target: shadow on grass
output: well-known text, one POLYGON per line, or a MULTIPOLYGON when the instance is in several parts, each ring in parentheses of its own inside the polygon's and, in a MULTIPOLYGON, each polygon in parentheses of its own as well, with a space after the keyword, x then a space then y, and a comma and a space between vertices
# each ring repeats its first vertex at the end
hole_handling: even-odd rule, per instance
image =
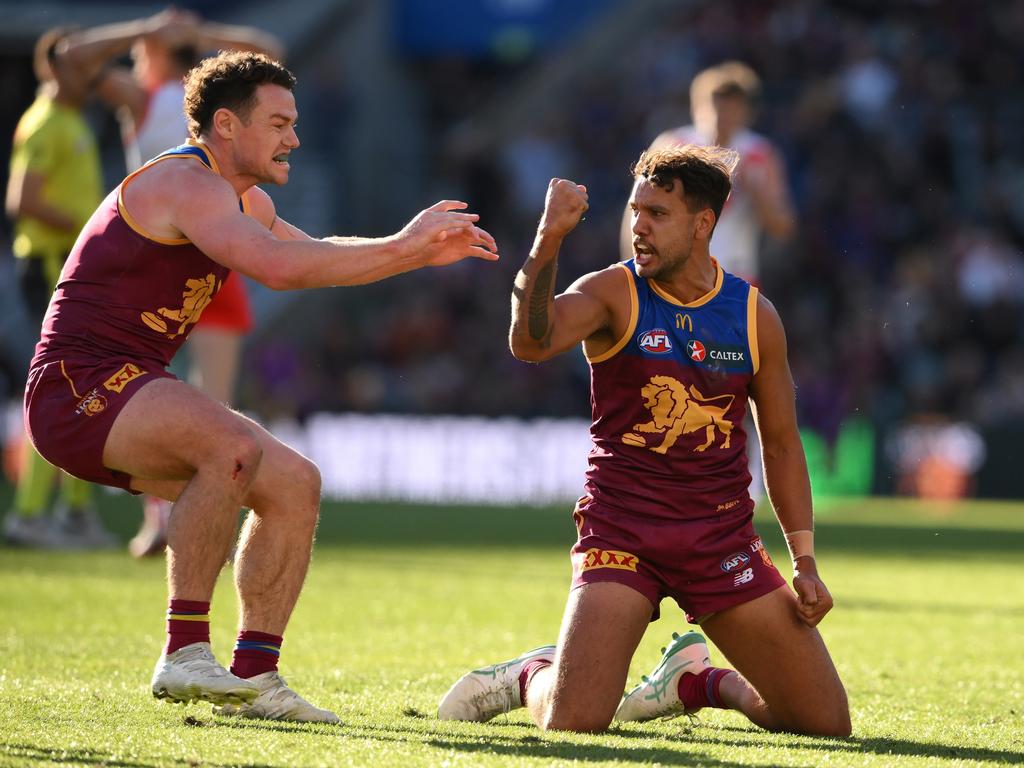
MULTIPOLYGON (((722 761, 696 749, 687 750, 658 747, 638 747, 607 744, 581 743, 580 738, 612 739, 619 735, 613 732, 594 736, 569 734, 540 734, 530 726, 533 733, 522 735, 518 733, 512 735, 494 734, 492 725, 479 735, 410 729, 399 726, 363 726, 353 725, 346 729, 353 736, 362 735, 373 740, 406 743, 415 738, 424 745, 443 750, 453 750, 484 755, 557 759, 579 762, 606 762, 611 761, 648 765, 652 764, 688 766, 699 765, 705 768, 725 768, 739 765, 738 763, 722 761)), ((782 768, 778 763, 744 761, 743 765, 758 768, 782 768)), ((509 723, 508 726, 518 726, 522 723, 509 723)), ((655 733, 648 738, 658 738, 655 733)))
MULTIPOLYGON (((1024 765, 1024 751, 1015 751, 966 746, 956 746, 933 742, 920 742, 903 739, 882 737, 864 738, 854 736, 847 739, 840 739, 813 737, 798 737, 786 744, 787 748, 868 754, 935 758, 949 760, 979 762, 996 762, 1009 765, 1024 765)), ((748 729, 734 726, 716 726, 694 732, 692 737, 704 742, 737 747, 750 747, 763 732, 753 727, 748 729), (725 737, 717 734, 728 732, 746 735, 748 739, 725 737)), ((688 740, 681 734, 666 737, 674 740, 688 740)), ((650 735, 634 730, 631 735, 646 737, 650 735)))
MULTIPOLYGON (((711 757, 700 749, 704 746, 713 745, 757 749, 764 747, 765 738, 778 738, 756 728, 699 728, 675 734, 657 730, 614 727, 604 734, 589 738, 663 740, 689 749, 624 746, 580 743, 575 734, 542 734, 529 723, 511 722, 490 725, 479 735, 438 731, 431 728, 422 730, 396 726, 351 725, 346 727, 347 733, 385 741, 407 741, 415 739, 433 747, 508 756, 570 759, 589 762, 618 761, 644 764, 730 766, 737 764, 711 757), (746 739, 719 736, 722 730, 745 734, 746 739), (513 730, 517 732, 493 734, 495 728, 513 730), (533 733, 522 734, 522 727, 529 729, 533 733)), ((784 744, 772 745, 784 750, 803 750, 855 754, 916 757, 955 761, 994 762, 1010 765, 1024 765, 1024 752, 976 747, 965 747, 892 738, 831 738, 804 736, 789 736, 784 744)), ((773 768, 776 763, 754 763, 744 760, 743 765, 773 768)))
MULTIPOLYGON (((8 756, 29 761, 36 761, 59 765, 63 764, 78 765, 117 766, 125 768, 158 768, 169 765, 179 765, 194 768, 198 763, 192 758, 173 758, 163 755, 146 759, 126 760, 110 752, 85 748, 50 748, 31 745, 13 743, 4 745, 0 752, 0 757, 8 756)), ((201 764, 205 768, 228 768, 239 765, 235 762, 222 764, 203 760, 201 764)), ((247 768, 277 768, 268 764, 246 762, 247 768)))

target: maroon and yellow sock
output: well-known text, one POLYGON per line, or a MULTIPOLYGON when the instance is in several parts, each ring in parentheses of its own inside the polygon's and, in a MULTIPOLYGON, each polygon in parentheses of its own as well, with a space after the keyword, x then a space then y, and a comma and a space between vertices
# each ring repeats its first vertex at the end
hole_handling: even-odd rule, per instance
POLYGON ((231 673, 238 677, 247 679, 266 672, 277 670, 280 651, 283 641, 281 636, 249 630, 242 630, 237 638, 230 669, 231 673))
POLYGON ((551 665, 552 662, 544 659, 536 659, 525 664, 521 671, 518 679, 521 704, 526 707, 526 692, 530 682, 535 674, 541 669, 551 665))
POLYGON ((708 667, 698 674, 682 674, 678 684, 678 691, 680 699, 687 711, 693 711, 706 707, 729 709, 730 707, 723 702, 720 695, 720 686, 723 680, 732 671, 727 669, 708 667))
POLYGON ((209 602, 172 599, 169 602, 167 617, 167 643, 164 653, 169 654, 187 645, 200 642, 210 643, 209 624, 209 602))

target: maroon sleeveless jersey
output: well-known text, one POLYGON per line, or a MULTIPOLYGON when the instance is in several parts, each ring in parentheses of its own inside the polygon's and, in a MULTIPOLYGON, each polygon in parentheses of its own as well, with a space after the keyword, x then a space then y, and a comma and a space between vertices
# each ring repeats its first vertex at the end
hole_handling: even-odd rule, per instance
POLYGON ((82 230, 62 272, 44 320, 41 335, 31 368, 59 359, 85 361, 124 358, 167 366, 230 272, 206 256, 187 239, 164 239, 146 233, 132 218, 124 205, 124 190, 136 176, 159 162, 201 162, 213 172, 218 172, 214 158, 201 144, 187 144, 167 151, 129 176, 109 194, 82 230))
POLYGON ((624 513, 664 519, 694 519, 720 515, 751 503, 748 491, 750 480, 743 423, 751 379, 759 367, 756 334, 757 289, 716 266, 717 277, 714 289, 697 301, 684 305, 648 279, 637 277, 632 259, 620 265, 628 280, 632 306, 629 329, 611 350, 591 359, 592 441, 586 487, 588 496, 624 513))

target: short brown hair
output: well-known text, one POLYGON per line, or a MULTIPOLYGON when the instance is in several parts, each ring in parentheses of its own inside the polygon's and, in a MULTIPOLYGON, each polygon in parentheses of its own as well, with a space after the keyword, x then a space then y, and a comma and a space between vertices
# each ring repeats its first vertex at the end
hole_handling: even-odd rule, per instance
POLYGON ((251 110, 254 105, 256 88, 261 85, 272 84, 293 90, 296 80, 294 75, 281 64, 262 54, 247 52, 222 52, 216 56, 203 60, 186 74, 184 108, 188 118, 190 135, 197 138, 211 127, 213 116, 218 109, 225 108, 237 114, 243 121, 247 121, 251 110))
POLYGON ((739 161, 739 155, 733 150, 720 147, 689 144, 681 147, 670 147, 645 151, 632 168, 634 178, 642 176, 652 183, 668 191, 672 190, 678 181, 681 188, 682 197, 692 214, 706 207, 713 211, 717 221, 731 190, 733 173, 739 161))
POLYGON ((708 101, 715 96, 739 96, 752 103, 756 102, 760 94, 761 86, 759 76, 747 65, 738 61, 727 61, 702 71, 692 81, 690 89, 691 110, 695 104, 708 101))

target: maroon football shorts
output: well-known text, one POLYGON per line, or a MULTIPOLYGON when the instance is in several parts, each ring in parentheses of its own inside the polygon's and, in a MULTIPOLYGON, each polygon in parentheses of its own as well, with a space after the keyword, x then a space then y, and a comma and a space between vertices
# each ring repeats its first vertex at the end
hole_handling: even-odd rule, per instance
POLYGON ((139 388, 158 378, 175 378, 157 363, 132 362, 122 358, 102 361, 56 360, 32 367, 26 386, 24 409, 26 430, 34 446, 46 460, 72 475, 88 481, 129 490, 130 475, 104 467, 102 458, 106 441, 117 415, 139 388))
POLYGON ((629 586, 649 599, 655 608, 651 621, 659 617, 658 605, 663 597, 672 597, 681 608, 690 624, 709 615, 761 597, 786 583, 773 564, 753 526, 753 503, 749 499, 723 514, 707 518, 669 520, 632 514, 611 508, 585 495, 578 502, 573 515, 579 537, 571 552, 573 571, 572 588, 591 583, 612 581, 629 586))

